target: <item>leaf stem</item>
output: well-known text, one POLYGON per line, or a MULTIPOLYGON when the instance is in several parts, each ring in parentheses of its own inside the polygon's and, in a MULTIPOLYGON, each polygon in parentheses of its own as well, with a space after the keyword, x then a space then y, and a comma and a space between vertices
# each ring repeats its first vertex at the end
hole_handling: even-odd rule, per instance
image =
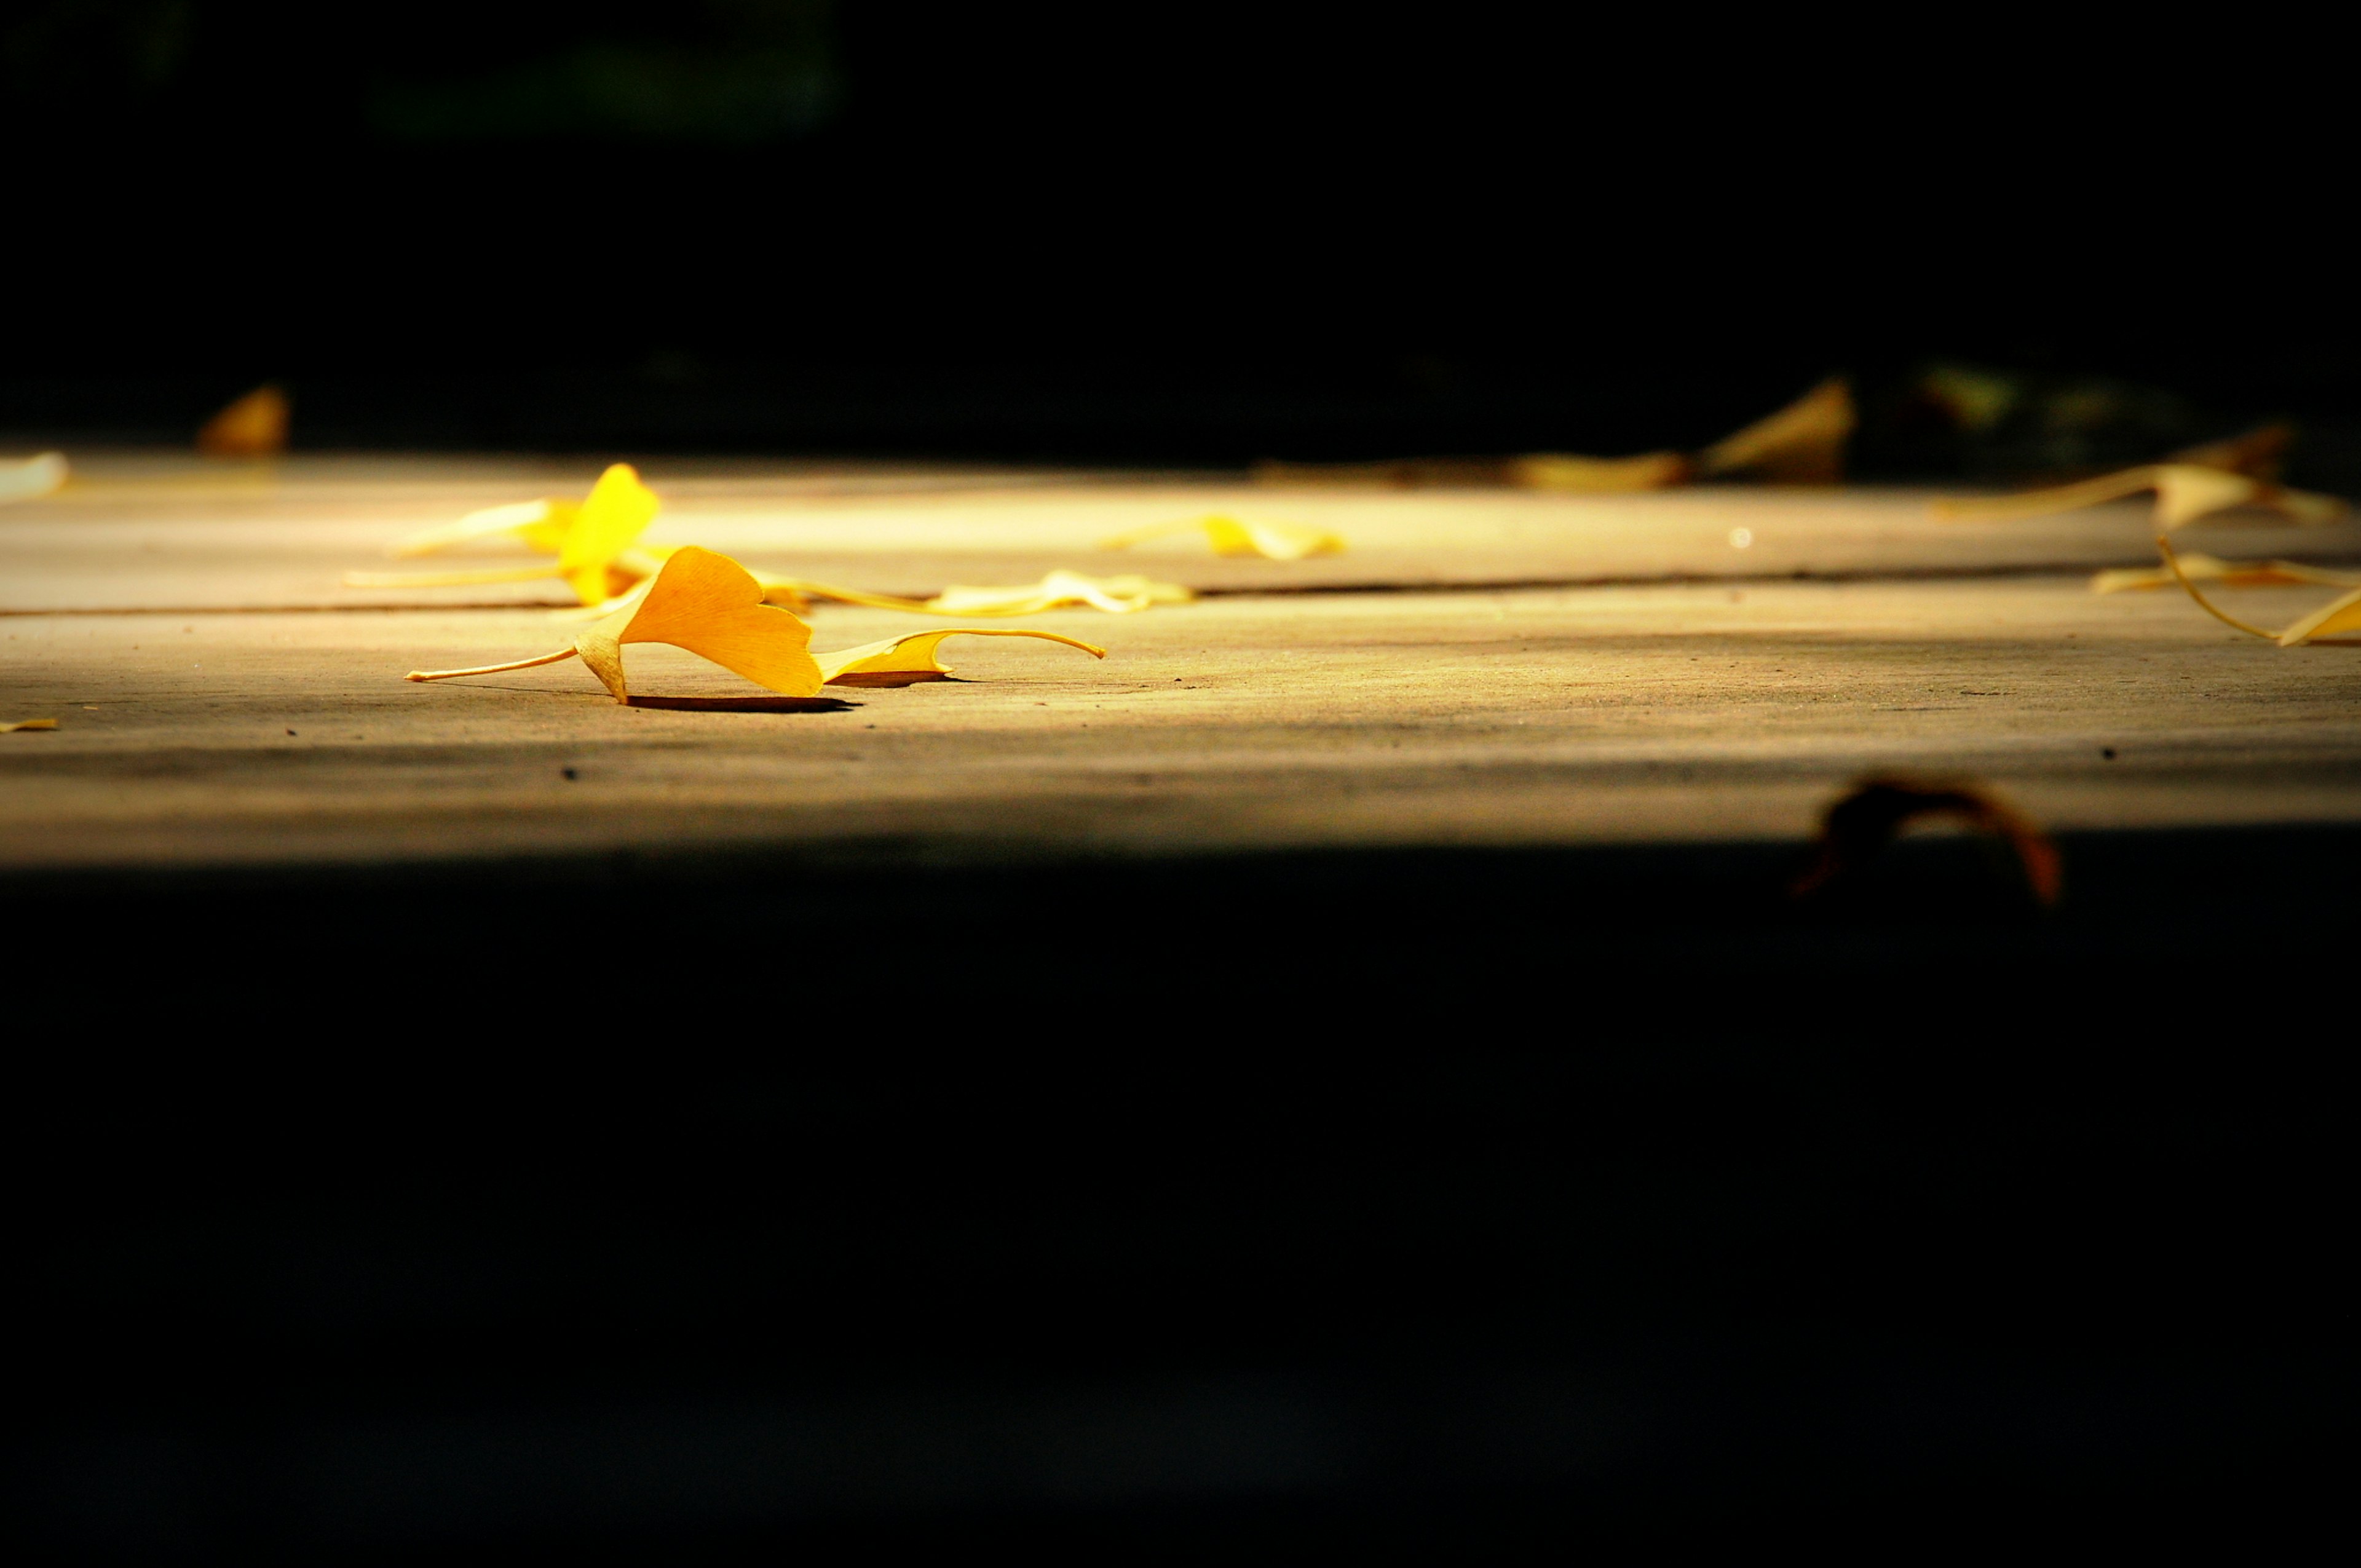
POLYGON ((415 671, 409 673, 404 678, 412 681, 426 681, 502 673, 549 664, 577 656, 577 650, 572 646, 548 654, 519 661, 485 666, 430 672, 415 671))

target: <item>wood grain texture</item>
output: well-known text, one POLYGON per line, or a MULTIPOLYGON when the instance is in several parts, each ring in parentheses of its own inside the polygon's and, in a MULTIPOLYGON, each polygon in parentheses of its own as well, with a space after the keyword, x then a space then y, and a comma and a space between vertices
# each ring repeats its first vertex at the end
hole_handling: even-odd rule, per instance
MULTIPOLYGON (((1983 778, 2060 828, 2361 819, 2361 657, 2342 650, 2286 651, 2235 636, 2169 595, 2092 596, 2072 578, 1241 597, 1119 618, 1070 611, 1024 620, 1108 645, 1104 664, 1018 639, 950 645, 961 680, 846 695, 854 705, 831 713, 710 712, 620 707, 570 664, 432 686, 403 683, 406 669, 511 658, 559 641, 546 615, 533 610, 11 617, 0 644, 0 710, 59 715, 60 731, 0 738, 0 864, 11 866, 358 861, 610 848, 799 842, 886 857, 1170 853, 1284 844, 1541 843, 1802 836, 1832 794, 1863 773, 1907 768, 1983 778)), ((751 687, 671 649, 633 648, 633 686, 653 695, 726 696, 751 687)), ((840 648, 914 627, 890 611, 819 609, 813 646, 840 648)))
MULTIPOLYGON (((1300 490, 1170 477, 895 468, 753 468, 741 465, 649 465, 647 478, 666 499, 651 541, 706 544, 764 571, 921 598, 953 583, 1023 583, 1055 568, 1142 572, 1204 590, 1609 583, 1695 579, 1950 575, 2153 565, 2145 505, 2136 501, 2061 517, 1971 523, 1933 520, 1925 492, 1705 488, 1590 498, 1505 490, 1300 490), (1294 562, 1213 557, 1199 540, 1175 539, 1115 553, 1096 546, 1114 533, 1215 511, 1298 521, 1345 535, 1347 553, 1294 562)), ((384 569, 387 542, 483 506, 588 489, 597 464, 311 458, 264 468, 206 468, 121 457, 82 464, 74 487, 50 499, 0 508, 0 610, 351 608, 375 604, 561 603, 560 585, 399 590, 342 587, 346 570, 384 569)), ((2297 530, 2267 514, 2238 514, 2187 531, 2190 546, 2224 555, 2361 560, 2361 523, 2297 530)), ((531 560, 521 547, 493 543, 436 561, 484 566, 531 560)))

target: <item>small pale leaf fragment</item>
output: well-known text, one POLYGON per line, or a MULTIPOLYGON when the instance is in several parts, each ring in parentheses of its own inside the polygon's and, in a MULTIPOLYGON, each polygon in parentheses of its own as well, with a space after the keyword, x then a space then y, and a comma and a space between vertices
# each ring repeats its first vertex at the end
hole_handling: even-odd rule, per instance
POLYGON ((927 602, 924 608, 935 613, 957 615, 1023 615, 1066 608, 1092 607, 1111 613, 1133 613, 1160 604, 1190 603, 1196 596, 1187 587, 1129 574, 1098 578, 1061 569, 1049 572, 1037 584, 1010 587, 950 586, 927 602))
POLYGON ((1154 539, 1201 530, 1216 555, 1256 556, 1291 561, 1317 554, 1341 553, 1347 547, 1339 534, 1301 524, 1245 520, 1217 513, 1191 521, 1152 525, 1108 538, 1100 543, 1104 549, 1122 549, 1154 539))
POLYGON ((64 486, 69 477, 68 462, 62 454, 53 451, 21 459, 0 460, 0 503, 37 499, 54 493, 64 486))
POLYGON ((479 509, 452 522, 407 535, 386 545, 386 554, 398 558, 417 557, 491 535, 509 534, 542 554, 560 554, 580 504, 554 497, 479 509))

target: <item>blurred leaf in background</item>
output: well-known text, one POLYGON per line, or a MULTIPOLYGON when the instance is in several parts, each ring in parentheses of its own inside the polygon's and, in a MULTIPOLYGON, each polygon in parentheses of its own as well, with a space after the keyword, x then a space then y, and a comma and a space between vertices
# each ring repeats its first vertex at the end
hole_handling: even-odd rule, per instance
POLYGON ((195 0, 17 0, 0 13, 0 97, 24 116, 67 115, 93 119, 151 98, 166 87, 187 62, 192 34, 195 0))
POLYGON ((275 150, 301 160, 344 140, 405 146, 559 139, 697 145, 757 144, 797 137, 825 123, 840 97, 831 0, 688 0, 668 6, 516 0, 469 5, 452 0, 359 0, 332 8, 267 0, 33 0, 0 12, 0 113, 68 158, 84 158, 107 142, 203 142, 236 124, 269 126, 285 138, 275 150))
POLYGON ((446 76, 412 68, 379 77, 369 92, 367 118, 373 132, 394 142, 438 143, 563 138, 686 143, 755 143, 797 137, 826 122, 840 92, 829 35, 829 0, 704 0, 655 14, 661 27, 635 16, 584 32, 579 21, 553 25, 528 55, 485 70, 474 56, 459 57, 468 68, 446 76))

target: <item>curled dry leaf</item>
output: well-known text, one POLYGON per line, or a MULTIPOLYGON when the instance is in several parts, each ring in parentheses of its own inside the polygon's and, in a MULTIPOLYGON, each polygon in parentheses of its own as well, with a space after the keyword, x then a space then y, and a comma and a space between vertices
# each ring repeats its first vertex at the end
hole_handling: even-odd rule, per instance
POLYGON ((2251 476, 2187 462, 2147 465, 2074 484, 2009 496, 1942 499, 1930 504, 1936 517, 1961 521, 1993 521, 2057 514, 2153 490, 2156 496, 2153 521, 2160 531, 2173 531, 2213 514, 2244 506, 2278 510, 2295 523, 2311 525, 2333 521, 2345 515, 2345 504, 2338 498, 2287 488, 2251 476))
POLYGON ((2032 819, 1981 786, 1964 783, 1881 778, 1864 781, 1836 801, 1825 814, 1812 864, 1790 887, 1791 896, 1803 900, 1834 890, 1861 871, 1907 826, 1915 821, 1949 818, 2003 839, 2014 851, 2034 897, 2044 905, 2055 905, 2063 887, 2057 846, 2032 819))
POLYGON ((0 503, 35 499, 55 493, 66 484, 70 469, 62 453, 45 452, 25 459, 0 460, 0 503))
POLYGON ((0 721, 0 733, 54 730, 59 728, 59 721, 53 718, 38 718, 15 721, 0 721))
POLYGON ((2277 422, 2222 440, 2197 444, 2173 453, 2165 459, 2166 463, 2204 466, 2267 480, 2276 480, 2285 455, 2296 437, 2294 426, 2277 422))
POLYGON ((484 509, 449 524, 396 540, 387 550, 392 556, 417 556, 471 540, 505 533, 557 558, 550 565, 437 573, 346 573, 346 586, 370 587, 428 587, 536 581, 555 576, 565 581, 584 605, 600 607, 655 576, 667 552, 660 547, 642 547, 636 543, 660 510, 661 501, 627 463, 609 466, 580 504, 555 499, 484 509))
MULTIPOLYGON (((2202 609, 2225 624, 2251 635, 2274 641, 2283 647, 2317 643, 2356 645, 2361 640, 2337 636, 2344 632, 2361 631, 2361 586, 2356 586, 2335 600, 2277 632, 2234 617, 2211 601, 2195 584, 2202 573, 2190 570, 2191 558, 2176 553, 2160 531, 2155 540, 2167 569, 2202 609)), ((2303 580, 2340 586, 2361 582, 2349 575, 2323 572, 2316 568, 2292 567, 2308 575, 2303 580)), ((2288 566, 2291 564, 2271 563, 2272 566, 2288 566)))
POLYGON ((2227 588, 2325 585, 2361 588, 2361 574, 2335 571, 2287 561, 2233 562, 2198 552, 2180 552, 2176 554, 2180 570, 2178 575, 2171 567, 2105 569, 2094 575, 2091 588, 2100 594, 2177 587, 2181 577, 2215 583, 2227 588))
POLYGON ((1258 463, 1254 471, 1257 482, 1269 485, 1370 485, 1390 488, 1503 486, 1576 493, 1623 493, 1675 487, 1698 477, 1747 477, 1776 484, 1832 484, 1842 480, 1844 451, 1858 421, 1849 381, 1842 377, 1821 382, 1795 402, 1723 439, 1694 456, 1669 450, 1611 458, 1564 453, 1536 453, 1515 457, 1431 458, 1366 464, 1258 463))
POLYGON ((1842 481, 1845 447, 1858 422, 1849 379, 1837 376, 1820 383, 1795 402, 1719 441, 1697 455, 1695 466, 1699 477, 1753 476, 1775 484, 1834 484, 1842 481))
POLYGON ((808 650, 810 628, 791 611, 765 602, 763 587, 736 561, 692 545, 674 550, 642 592, 630 596, 630 602, 582 631, 572 646, 532 658, 488 666, 409 674, 410 680, 425 681, 521 670, 579 656, 620 703, 631 700, 620 651, 625 643, 660 641, 692 652, 786 697, 811 697, 825 684, 901 685, 950 674, 933 656, 943 637, 958 634, 1033 637, 1069 644, 1104 658, 1104 650, 1054 633, 1010 629, 945 629, 920 632, 843 651, 817 662, 808 650))
POLYGON ((1508 469, 1510 482, 1522 488, 1581 493, 1620 493, 1671 488, 1686 482, 1694 469, 1690 459, 1678 452, 1664 451, 1617 458, 1604 458, 1562 454, 1536 454, 1512 459, 1508 469))
POLYGON ((1344 552, 1346 543, 1339 534, 1301 524, 1244 520, 1219 514, 1189 521, 1152 525, 1102 540, 1101 549, 1121 549, 1159 538, 1202 531, 1215 554, 1229 556, 1256 556, 1291 561, 1317 554, 1344 552))
POLYGON ((818 663, 828 685, 902 685, 948 677, 953 671, 937 658, 942 640, 956 635, 1028 637, 1060 643, 1104 659, 1105 649, 1073 638, 1038 630, 952 628, 910 633, 819 656, 818 663))
POLYGON ((284 392, 274 385, 265 385, 232 401, 205 422, 196 436, 197 450, 206 455, 251 458, 273 456, 286 450, 292 410, 284 392))

